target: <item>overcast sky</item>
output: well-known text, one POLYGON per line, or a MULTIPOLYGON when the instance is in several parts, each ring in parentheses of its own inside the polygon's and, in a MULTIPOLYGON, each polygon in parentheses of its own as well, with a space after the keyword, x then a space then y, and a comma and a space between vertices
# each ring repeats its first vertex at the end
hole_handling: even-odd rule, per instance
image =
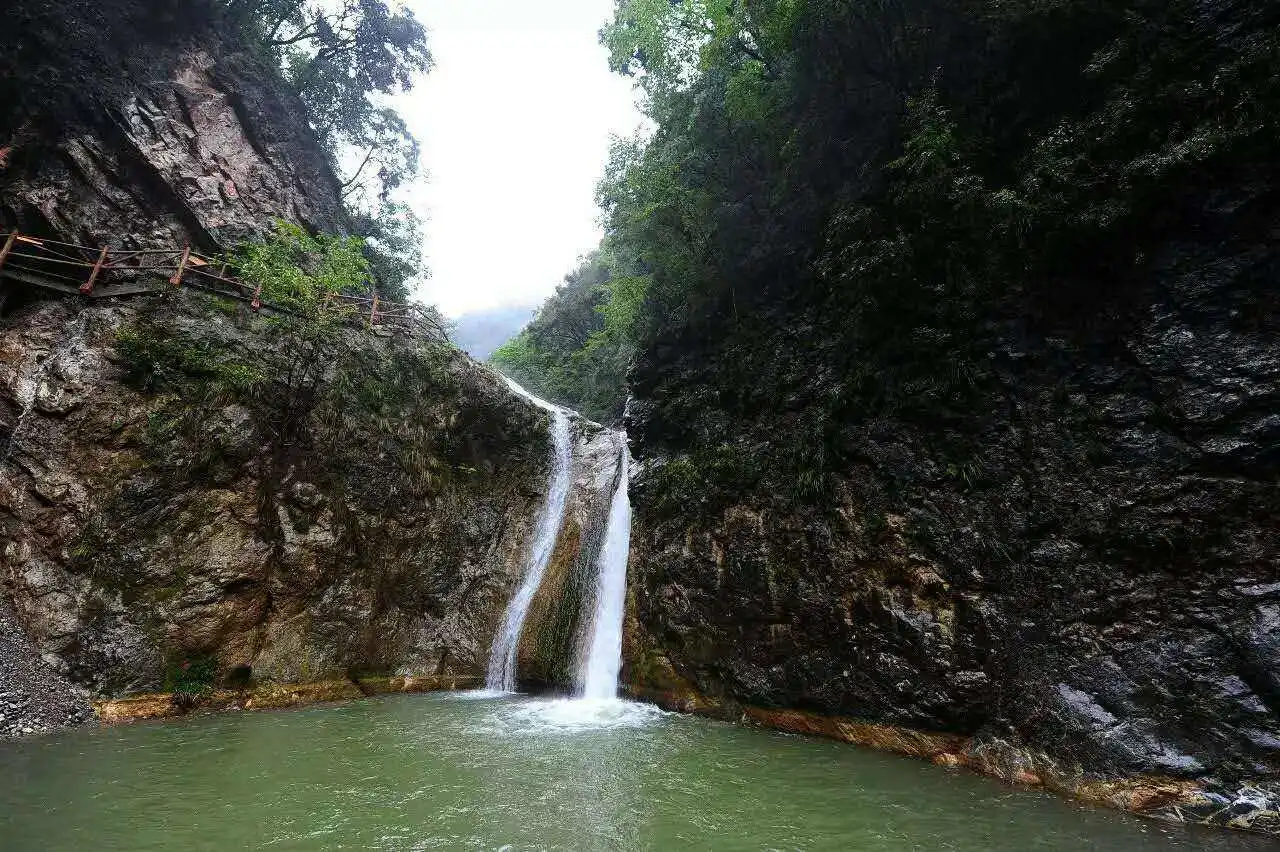
POLYGON ((611 14, 612 0, 556 0, 544 4, 520 0, 407 0, 428 31, 436 68, 396 104, 421 144, 426 180, 412 191, 410 201, 427 220, 427 261, 434 275, 418 295, 451 316, 486 307, 540 303, 600 237, 593 193, 605 164, 611 134, 630 135, 640 122, 630 81, 610 73, 596 33, 611 14))

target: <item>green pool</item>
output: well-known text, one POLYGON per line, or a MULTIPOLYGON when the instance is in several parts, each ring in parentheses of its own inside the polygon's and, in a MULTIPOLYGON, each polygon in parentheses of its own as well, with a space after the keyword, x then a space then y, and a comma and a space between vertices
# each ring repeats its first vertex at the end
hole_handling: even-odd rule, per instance
POLYGON ((1263 849, 1264 839, 1207 830, 1194 831, 1066 802, 1046 794, 1014 790, 987 779, 839 744, 665 714, 645 705, 448 696, 399 696, 291 712, 234 714, 70 733, 0 746, 0 850, 230 850, 234 849, 541 850, 1067 850, 1263 849))

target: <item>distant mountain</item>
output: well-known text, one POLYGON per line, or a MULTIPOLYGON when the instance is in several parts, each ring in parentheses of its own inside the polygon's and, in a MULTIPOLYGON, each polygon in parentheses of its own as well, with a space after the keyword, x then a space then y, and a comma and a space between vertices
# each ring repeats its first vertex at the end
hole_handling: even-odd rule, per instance
POLYGON ((455 320, 452 338, 456 345, 478 360, 487 360, 493 351, 519 332, 533 318, 537 306, 507 306, 464 314, 455 320))

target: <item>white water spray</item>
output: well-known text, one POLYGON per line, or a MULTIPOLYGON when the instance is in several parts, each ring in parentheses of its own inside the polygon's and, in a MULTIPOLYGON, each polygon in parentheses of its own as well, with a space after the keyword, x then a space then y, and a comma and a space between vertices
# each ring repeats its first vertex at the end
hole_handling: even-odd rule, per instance
POLYGON ((538 519, 521 586, 508 604, 501 629, 493 642, 486 679, 486 691, 514 692, 515 684, 518 646, 526 617, 552 555, 563 519, 571 482, 571 438, 568 418, 564 411, 534 396, 514 382, 506 379, 512 390, 553 414, 552 430, 554 453, 553 470, 549 481, 547 496, 538 519))
POLYGON ((622 634, 626 592, 626 577, 630 545, 631 511, 629 500, 629 471, 630 457, 623 433, 619 480, 612 499, 603 547, 598 558, 599 577, 591 643, 579 678, 585 699, 612 699, 616 697, 621 662, 622 634))

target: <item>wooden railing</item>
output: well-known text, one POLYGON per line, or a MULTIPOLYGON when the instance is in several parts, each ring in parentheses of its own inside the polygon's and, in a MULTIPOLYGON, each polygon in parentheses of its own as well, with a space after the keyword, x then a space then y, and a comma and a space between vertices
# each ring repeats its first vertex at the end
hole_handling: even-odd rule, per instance
MULTIPOLYGON (((227 261, 202 256, 187 246, 181 249, 113 249, 106 246, 94 248, 14 232, 0 235, 0 277, 48 289, 94 298, 116 297, 157 292, 185 286, 246 302, 253 311, 277 309, 262 299, 262 289, 237 278, 227 261)), ((369 296, 334 294, 327 303, 351 324, 443 340, 447 337, 443 323, 435 310, 419 303, 402 303, 383 300, 375 293, 369 296)))

